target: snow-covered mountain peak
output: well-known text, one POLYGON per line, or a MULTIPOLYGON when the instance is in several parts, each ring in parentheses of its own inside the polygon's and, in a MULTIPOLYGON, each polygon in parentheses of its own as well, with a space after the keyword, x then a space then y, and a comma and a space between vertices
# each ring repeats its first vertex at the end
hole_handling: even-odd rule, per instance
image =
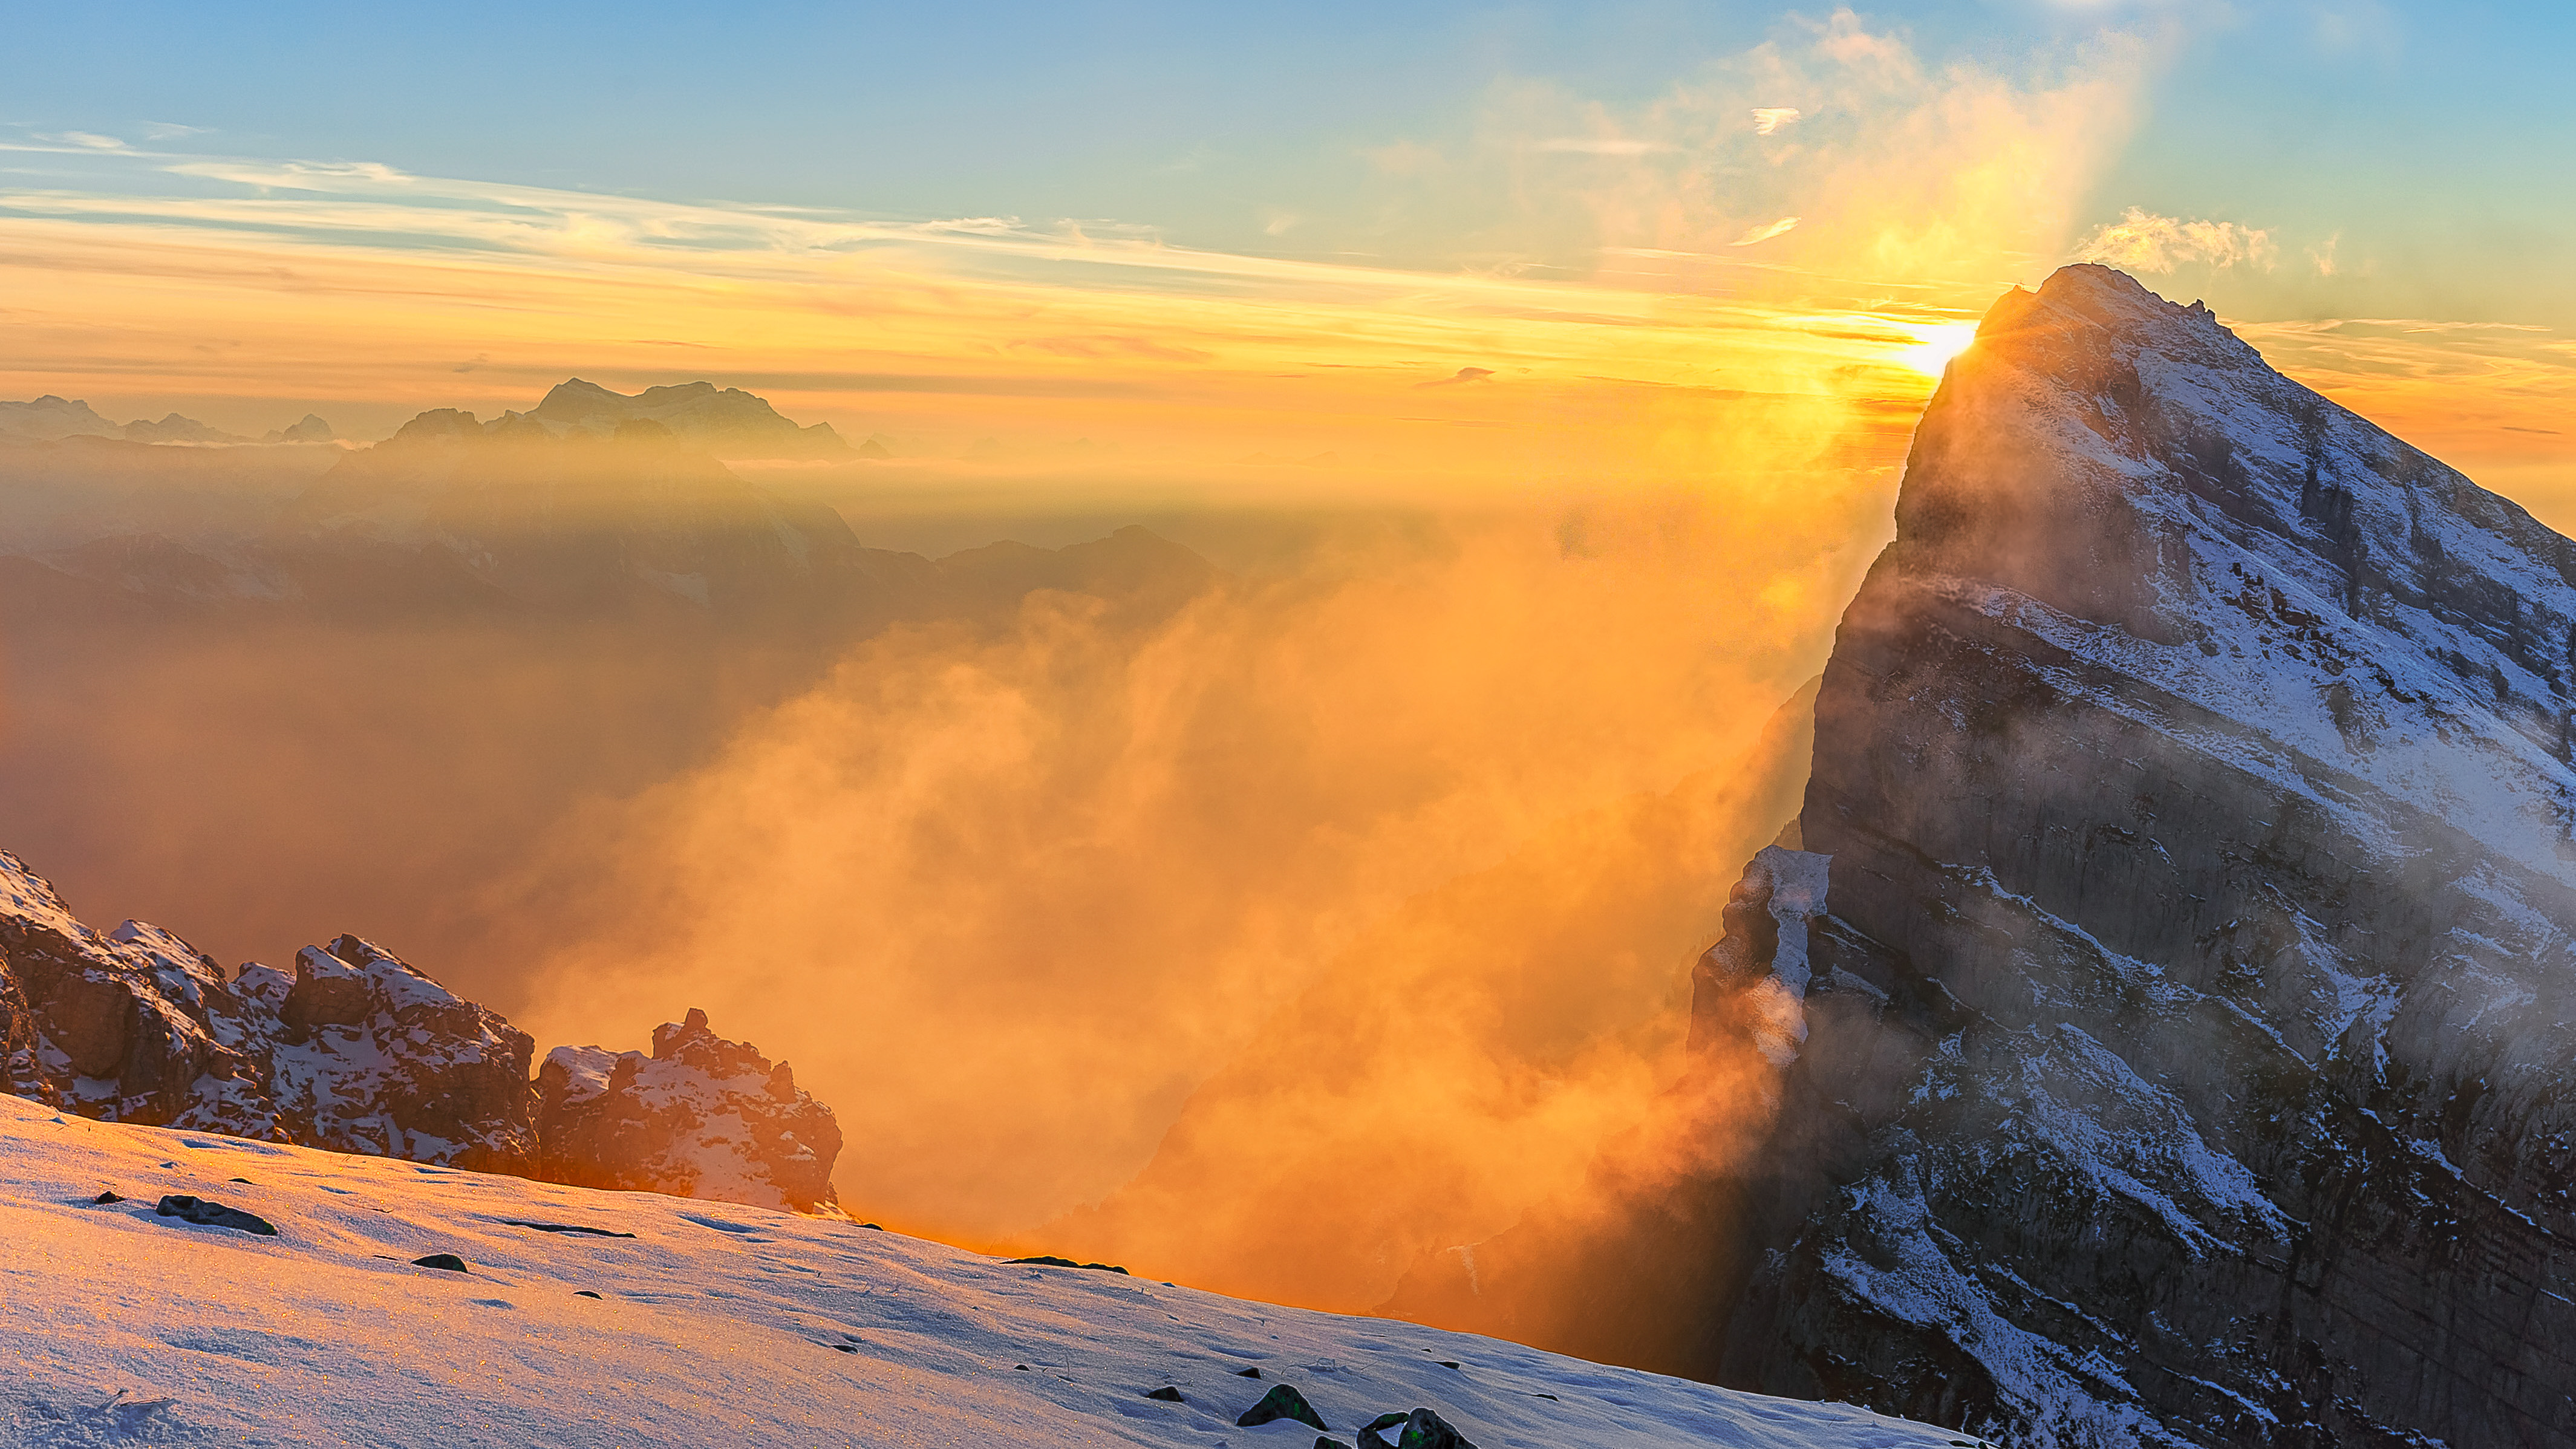
POLYGON ((2521 1445, 2576 1436, 2575 1374, 2576 1111, 2557 1085, 2576 1031, 2576 546, 2387 432, 2274 371, 2202 307, 2176 307, 2109 269, 2076 266, 2001 302, 1950 370, 1917 431, 1890 543, 1844 617, 1818 703, 1815 767, 1797 829, 1803 849, 1831 857, 1824 915, 1800 924, 1812 983, 1778 1143, 1774 1247, 1727 1336, 1730 1374, 1775 1391, 1840 1393, 2042 1442, 2187 1444, 2391 1442, 2521 1445), (2463 1326, 2473 1302, 2525 1326, 2463 1326))

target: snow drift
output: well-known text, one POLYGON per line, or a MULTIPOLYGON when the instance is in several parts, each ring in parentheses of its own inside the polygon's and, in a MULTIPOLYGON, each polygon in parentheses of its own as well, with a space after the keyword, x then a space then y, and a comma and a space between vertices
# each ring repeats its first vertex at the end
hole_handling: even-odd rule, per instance
POLYGON ((1288 1417, 1248 1428, 1236 1422, 1280 1384, 1295 1388, 1344 1445, 1383 1414, 1429 1409, 1478 1448, 1934 1449, 1959 1438, 1850 1407, 1763 1398, 1398 1323, 1268 1307, 1108 1272, 1006 1263, 848 1222, 646 1194, 602 1192, 187 1132, 91 1122, 19 1099, 0 1099, 0 1293, 14 1366, 0 1381, 0 1439, 13 1444, 159 1443, 258 1446, 350 1442, 416 1448, 750 1444, 906 1446, 1313 1445, 1317 1430, 1288 1417), (274 1226, 273 1236, 155 1211, 168 1195, 214 1201, 274 1226))

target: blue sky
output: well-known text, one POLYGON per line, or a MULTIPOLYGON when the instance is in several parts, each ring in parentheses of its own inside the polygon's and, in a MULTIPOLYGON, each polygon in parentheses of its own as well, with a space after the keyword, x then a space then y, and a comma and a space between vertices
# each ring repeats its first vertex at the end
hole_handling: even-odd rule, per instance
MULTIPOLYGON (((1783 29, 1784 8, 1747 4, 843 6, 153 5, 19 8, 0 70, 0 119, 24 131, 138 136, 154 125, 198 127, 185 144, 237 156, 378 161, 411 172, 670 198, 824 206, 891 215, 1109 219, 1153 227, 1182 244, 1246 251, 1371 251, 1405 264, 1440 266, 1440 236, 1389 232, 1370 192, 1369 148, 1456 136, 1504 82, 1535 77, 1610 107, 1641 105, 1783 29), (1285 212, 1310 223, 1284 240, 1264 227, 1285 212)), ((2008 74, 2071 64, 2106 29, 2147 37, 2157 51, 2140 126, 2080 205, 2101 220, 2133 204, 2164 215, 2227 218, 2309 248, 2329 239, 2387 309, 2492 320, 2503 309, 2575 323, 2559 260, 2576 240, 2569 158, 2576 122, 2564 75, 2576 55, 2576 10, 2562 5, 2315 3, 2055 4, 2040 0, 1954 0, 1863 9, 1866 23, 1902 32, 1929 62, 1969 60, 2008 74)), ((2336 299, 2274 277, 2270 311, 2334 310, 2336 299)))

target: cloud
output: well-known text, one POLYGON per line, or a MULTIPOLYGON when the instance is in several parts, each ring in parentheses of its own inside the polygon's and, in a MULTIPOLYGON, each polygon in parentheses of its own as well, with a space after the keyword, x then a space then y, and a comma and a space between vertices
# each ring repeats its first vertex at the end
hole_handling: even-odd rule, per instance
POLYGON ((1675 149, 1667 144, 1645 139, 1621 137, 1559 137, 1539 141, 1536 148, 1543 152, 1611 156, 1638 156, 1675 149))
POLYGON ((127 143, 116 137, 81 131, 67 131, 44 138, 87 149, 105 151, 123 151, 128 149, 127 143))
POLYGON ((2105 263, 2132 272, 2167 273, 2184 264, 2199 263, 2224 269, 2241 263, 2269 270, 2279 249, 2268 231, 2231 222, 2181 219, 2157 215, 2134 206, 2127 209, 2120 221, 2103 225, 2076 247, 2078 261, 2105 263))
POLYGON ((142 131, 147 139, 155 141, 172 140, 192 135, 205 134, 208 128, 173 123, 153 122, 144 124, 142 131))
POLYGON ((1009 217, 967 217, 938 220, 925 224, 927 230, 965 235, 986 236, 1012 236, 1024 230, 1020 217, 1009 217))
MULTIPOLYGON (((2000 281, 2039 279, 2028 269, 2063 252, 2086 228, 2070 210, 2128 134, 2155 50, 2119 28, 1997 65, 1925 59, 1900 35, 1873 30, 1849 9, 1784 23, 1774 39, 1712 63, 1661 93, 1631 102, 1587 95, 1560 82, 1519 76, 1494 83, 1472 136, 1444 138, 1442 166, 1402 173, 1381 165, 1365 230, 1351 222, 1345 232, 1372 256, 1500 274, 1584 276, 1683 293, 1814 297, 1818 288, 1931 289, 1942 306, 1985 304, 2000 281), (1729 249, 1753 223, 1800 217, 1795 236, 1729 249), (1647 252, 1712 260, 1648 268, 1602 262, 1647 252), (1620 156, 1618 164, 1566 164, 1567 154, 1620 156)), ((1329 237, 1332 220, 1311 223, 1313 233, 1329 237)))
POLYGON ((1133 334, 1091 334, 1034 338, 1012 344, 1016 347, 1055 356, 1085 359, 1136 358, 1194 364, 1214 361, 1214 354, 1200 348, 1180 346, 1133 334))
POLYGON ((1732 242, 1731 246, 1740 247, 1751 246, 1784 235, 1798 226, 1802 218, 1795 216, 1788 216, 1769 223, 1749 228, 1732 242))
POLYGON ((2336 254, 2340 239, 2340 232, 2329 237, 2320 247, 2308 249, 2308 255, 2319 277, 2334 277, 2338 272, 2338 263, 2336 254))
POLYGON ((1452 376, 1416 385, 1423 388, 1433 388, 1481 382, 1494 375, 1493 369, 1471 366, 1460 367, 1452 376))

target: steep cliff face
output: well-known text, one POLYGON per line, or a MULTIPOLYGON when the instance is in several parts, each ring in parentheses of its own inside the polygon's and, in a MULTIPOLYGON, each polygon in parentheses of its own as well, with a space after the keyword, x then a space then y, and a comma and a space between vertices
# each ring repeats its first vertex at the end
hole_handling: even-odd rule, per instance
POLYGON ((2576 1048, 2576 773, 2568 768, 2576 647, 2576 548, 2504 500, 2275 372, 2202 309, 2166 304, 2115 271, 2077 266, 1998 304, 1923 418, 1898 508, 1898 532, 1846 615, 1818 703, 1815 760, 1795 843, 1830 860, 1823 914, 1772 920, 1784 939, 1744 948, 1804 962, 1802 1030, 1768 1167, 1752 1185, 1766 1247, 1718 1348, 1726 1380, 1788 1394, 1838 1396, 2028 1444, 2576 1444, 2576 1218, 2570 1198, 2576 1114, 2563 1074, 2576 1048))
POLYGON ((548 1056, 543 1097, 529 1077, 534 1041, 493 1010, 458 996, 388 950, 350 934, 300 952, 291 973, 252 962, 233 975, 168 931, 132 920, 105 934, 80 923, 48 882, 0 851, 0 1090, 98 1120, 161 1126, 562 1182, 713 1198, 810 1212, 837 1209, 829 1178, 842 1141, 830 1110, 795 1087, 787 1066, 714 1036, 701 1011, 656 1033, 654 1058, 567 1046, 548 1056))

